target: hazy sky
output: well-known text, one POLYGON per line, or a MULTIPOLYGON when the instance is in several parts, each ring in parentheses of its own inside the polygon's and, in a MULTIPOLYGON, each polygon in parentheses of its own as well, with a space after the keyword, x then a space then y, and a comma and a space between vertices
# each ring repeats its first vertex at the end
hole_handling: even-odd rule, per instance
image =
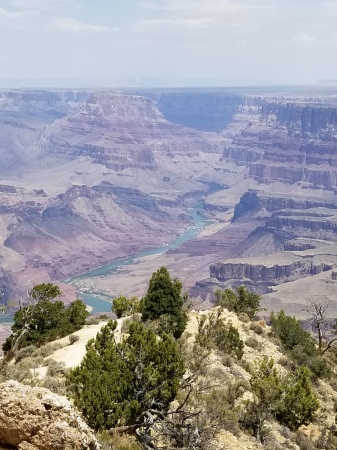
POLYGON ((0 79, 34 79, 118 77, 144 77, 182 79, 192 78, 221 80, 224 84, 303 83, 315 83, 324 78, 337 78, 337 0, 100 0, 0 0, 0 79))

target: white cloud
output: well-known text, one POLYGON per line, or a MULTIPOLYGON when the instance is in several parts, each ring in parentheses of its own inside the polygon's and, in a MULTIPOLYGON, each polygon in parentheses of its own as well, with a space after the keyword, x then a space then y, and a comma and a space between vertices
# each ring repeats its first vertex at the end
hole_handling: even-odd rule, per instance
POLYGON ((89 23, 83 22, 74 18, 66 17, 57 17, 50 20, 48 24, 45 27, 46 30, 59 31, 75 32, 75 33, 79 32, 90 33, 108 33, 118 31, 118 29, 99 25, 94 25, 89 23))
POLYGON ((277 10, 278 4, 273 0, 230 0, 211 0, 207 1, 203 0, 166 0, 163 2, 144 1, 138 4, 144 10, 144 14, 148 14, 148 10, 151 10, 151 18, 146 17, 138 20, 134 29, 138 31, 141 30, 146 30, 150 31, 162 28, 161 32, 170 31, 170 27, 191 29, 208 28, 213 34, 220 31, 223 34, 237 34, 237 39, 241 39, 243 35, 254 33, 258 33, 265 28, 266 24, 270 23, 277 10))
POLYGON ((162 4, 150 2, 144 2, 139 4, 142 8, 160 11, 184 12, 195 13, 205 12, 209 13, 222 12, 235 12, 242 9, 243 5, 237 2, 227 1, 208 1, 207 3, 196 0, 193 1, 189 0, 183 0, 179 1, 175 0, 167 0, 162 4))
POLYGON ((4 8, 0 8, 0 31, 4 32, 7 31, 22 31, 28 29, 38 21, 40 16, 39 12, 33 11, 10 11, 4 8))
POLYGON ((31 16, 32 15, 28 12, 27 11, 17 12, 10 11, 6 9, 2 8, 0 8, 0 19, 3 19, 13 21, 21 20, 31 16))
POLYGON ((326 38, 322 37, 323 38, 317 38, 309 34, 300 34, 302 35, 297 35, 292 38, 292 42, 299 45, 323 44, 327 45, 336 44, 337 42, 337 36, 335 37, 326 38))
MULTIPOLYGON (((100 25, 93 24, 70 17, 64 17, 60 16, 54 17, 43 12, 35 9, 20 11, 11 11, 0 7, 0 30, 18 31, 35 31, 39 32, 54 31, 59 31, 77 33, 107 33, 119 31, 118 29, 100 25)), ((29 3, 34 3, 36 0, 28 0, 29 3)), ((54 2, 54 0, 45 0, 50 3, 54 2)), ((37 0, 36 5, 40 2, 37 0)))
POLYGON ((181 18, 171 19, 142 19, 137 21, 134 25, 134 30, 145 30, 149 31, 158 30, 162 31, 164 30, 171 29, 173 32, 175 28, 189 29, 194 29, 207 28, 210 22, 208 18, 194 18, 187 19, 181 18))
POLYGON ((69 0, 12 0, 10 4, 11 4, 12 7, 20 9, 29 10, 41 10, 48 11, 61 6, 64 4, 69 3, 69 0))
POLYGON ((305 33, 293 37, 292 41, 297 44, 301 44, 300 45, 304 44, 304 45, 317 43, 317 39, 311 35, 306 33, 305 33))

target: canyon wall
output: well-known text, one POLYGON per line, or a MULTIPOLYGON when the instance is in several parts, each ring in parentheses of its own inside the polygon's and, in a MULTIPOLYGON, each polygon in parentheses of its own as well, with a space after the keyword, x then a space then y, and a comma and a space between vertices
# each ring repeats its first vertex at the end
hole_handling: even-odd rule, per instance
POLYGON ((170 159, 180 155, 192 158, 201 158, 201 154, 206 153, 222 154, 224 146, 223 139, 217 134, 205 134, 170 123, 165 119, 152 101, 146 98, 122 94, 101 94, 97 93, 92 95, 77 114, 68 116, 54 123, 39 140, 36 145, 42 147, 46 153, 56 157, 73 158, 84 156, 89 156, 93 161, 115 171, 122 171, 129 168, 137 168, 155 170, 159 168, 163 157, 170 159))
POLYGON ((320 251, 325 255, 325 244, 337 241, 337 203, 335 197, 337 181, 336 131, 337 103, 334 97, 287 95, 221 89, 145 92, 135 95, 117 92, 75 92, 20 91, 0 93, 0 155, 2 159, 0 189, 0 255, 2 266, 0 277, 3 289, 9 292, 8 283, 19 284, 19 278, 30 281, 45 276, 55 279, 69 276, 105 263, 171 241, 191 223, 187 208, 198 204, 216 225, 216 231, 172 251, 171 257, 182 251, 189 257, 207 260, 212 277, 199 285, 230 284, 229 275, 237 283, 241 278, 251 283, 278 283, 290 278, 313 275, 333 263, 326 261, 302 261, 297 252, 320 251), (255 261, 245 262, 247 258, 269 257, 275 251, 297 256, 288 264, 255 261), (226 266, 228 258, 240 258, 242 266, 226 266), (215 269, 218 262, 223 269, 215 269))
POLYGON ((174 123, 204 131, 212 131, 221 132, 232 121, 233 117, 237 112, 243 101, 242 97, 237 95, 225 93, 213 92, 192 92, 184 92, 174 93, 176 92, 162 93, 159 97, 157 106, 167 120, 174 123))
POLYGON ((32 91, 19 90, 7 92, 0 91, 0 154, 1 158, 0 173, 4 175, 14 170, 18 171, 25 165, 25 161, 30 158, 30 148, 39 136, 46 126, 58 119, 64 117, 68 114, 77 112, 84 101, 88 98, 88 94, 84 91, 53 92, 47 91, 32 91))
POLYGON ((2 178, 0 182, 0 260, 2 265, 0 283, 6 299, 24 293, 32 283, 65 278, 86 271, 115 259, 128 256, 172 241, 191 224, 191 219, 186 212, 187 207, 201 201, 212 189, 212 168, 220 158, 225 145, 224 137, 216 133, 208 133, 171 123, 165 119, 152 100, 144 97, 111 92, 88 93, 84 92, 4 91, 0 93, 0 138, 3 132, 0 148, 2 178))
POLYGON ((210 266, 210 274, 211 278, 215 278, 219 281, 223 282, 236 279, 242 281, 246 279, 253 281, 261 281, 266 282, 269 284, 277 284, 286 280, 289 281, 292 279, 297 279, 300 274, 300 276, 317 275, 323 271, 327 271, 333 268, 333 264, 315 263, 311 260, 305 259, 307 260, 300 260, 284 264, 276 264, 270 267, 262 264, 250 264, 237 262, 219 263, 210 266))
POLYGON ((242 123, 240 132, 234 135, 231 144, 226 147, 223 154, 224 161, 232 161, 240 165, 246 165, 249 169, 249 176, 264 183, 276 181, 289 184, 300 183, 306 183, 308 187, 335 189, 337 181, 337 157, 336 153, 337 135, 336 121, 337 115, 337 106, 333 99, 324 103, 324 99, 316 99, 316 103, 309 99, 304 99, 300 102, 282 99, 252 99, 250 106, 245 103, 234 119, 242 123))

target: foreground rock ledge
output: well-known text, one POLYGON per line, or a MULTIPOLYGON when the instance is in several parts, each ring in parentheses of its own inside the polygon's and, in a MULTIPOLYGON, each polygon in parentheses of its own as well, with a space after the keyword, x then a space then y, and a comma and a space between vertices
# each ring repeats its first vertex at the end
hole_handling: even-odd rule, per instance
POLYGON ((10 445, 15 447, 19 450, 99 450, 100 447, 89 427, 83 421, 80 416, 67 399, 51 392, 47 389, 27 386, 12 380, 0 384, 0 445, 10 445))

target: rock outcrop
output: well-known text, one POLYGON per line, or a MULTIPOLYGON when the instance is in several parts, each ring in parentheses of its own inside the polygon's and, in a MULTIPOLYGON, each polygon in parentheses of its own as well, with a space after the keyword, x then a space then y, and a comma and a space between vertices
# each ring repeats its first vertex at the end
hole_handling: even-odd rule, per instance
POLYGON ((45 127, 54 121, 66 116, 68 114, 77 112, 84 101, 88 98, 88 94, 84 91, 53 92, 41 90, 17 90, 9 92, 0 91, 0 152, 1 160, 0 173, 5 173, 14 169, 17 170, 25 164, 27 159, 31 159, 30 149, 45 127))
POLYGON ((230 262, 218 263, 210 266, 210 276, 222 282, 230 280, 243 280, 248 279, 252 281, 262 281, 275 284, 289 280, 309 275, 316 275, 324 271, 331 270, 334 266, 331 264, 326 264, 322 263, 318 264, 309 259, 310 260, 300 260, 292 262, 288 264, 275 264, 271 266, 262 265, 262 264, 235 263, 230 262))
POLYGON ((247 100, 232 120, 237 123, 241 123, 241 128, 232 136, 233 140, 224 150, 222 158, 226 161, 232 161, 239 165, 246 165, 249 169, 249 176, 261 182, 267 182, 278 181, 291 184, 298 183, 305 183, 313 187, 333 189, 337 186, 337 107, 333 98, 271 99, 252 98, 247 100))
POLYGON ((17 450, 99 450, 100 446, 96 440, 93 433, 84 422, 78 413, 66 398, 57 395, 44 388, 30 387, 14 381, 8 381, 0 384, 0 444, 8 445, 17 450))
POLYGON ((278 194, 269 192, 254 190, 249 190, 240 198, 240 202, 235 207, 232 222, 234 222, 242 217, 252 214, 260 213, 263 210, 271 216, 274 212, 285 210, 302 210, 314 209, 318 211, 317 208, 325 208, 330 210, 330 214, 337 214, 337 202, 334 195, 325 195, 325 198, 309 198, 304 194, 303 196, 291 194, 278 194))
POLYGON ((215 153, 220 155, 224 147, 223 138, 216 134, 205 134, 168 122, 150 99, 138 96, 121 94, 101 94, 97 93, 92 95, 76 115, 70 115, 49 127, 36 145, 47 153, 57 157, 74 158, 81 156, 90 156, 95 163, 102 164, 113 171, 122 171, 128 168, 138 168, 154 170, 159 168, 161 158, 173 159, 176 155, 182 155, 192 158, 200 157, 205 153, 215 153))
POLYGON ((277 128, 285 128, 291 136, 304 138, 317 139, 328 142, 331 141, 337 142, 337 109, 336 104, 330 105, 323 99, 318 99, 316 102, 308 100, 301 103, 294 101, 265 102, 261 109, 261 113, 263 118, 277 128))
POLYGON ((337 240, 337 236, 335 236, 337 232, 337 216, 333 220, 329 220, 329 217, 324 218, 316 217, 310 217, 303 215, 302 217, 277 215, 266 219, 266 227, 295 231, 296 235, 304 237, 320 238, 334 241, 337 240))

